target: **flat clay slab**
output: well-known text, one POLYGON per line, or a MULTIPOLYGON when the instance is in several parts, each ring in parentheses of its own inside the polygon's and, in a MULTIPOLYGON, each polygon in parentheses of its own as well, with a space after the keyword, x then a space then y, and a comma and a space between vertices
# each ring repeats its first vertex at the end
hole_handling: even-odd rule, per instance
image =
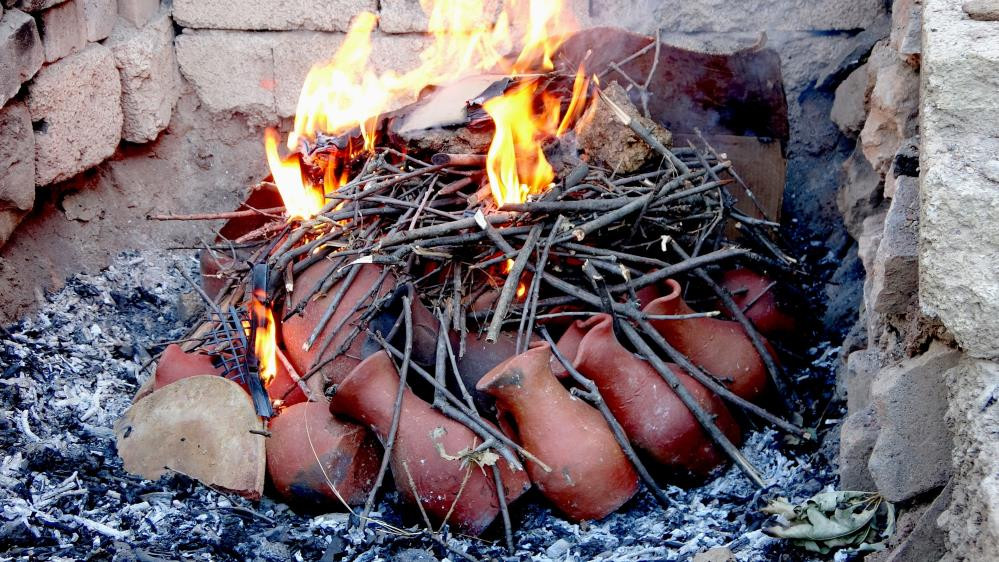
POLYGON ((168 471, 180 472, 214 488, 231 491, 251 499, 259 499, 263 492, 265 476, 265 436, 249 432, 263 429, 262 421, 256 416, 250 396, 236 383, 220 376, 200 375, 179 380, 152 393, 134 403, 116 423, 114 428, 119 454, 127 471, 153 481, 168 471))

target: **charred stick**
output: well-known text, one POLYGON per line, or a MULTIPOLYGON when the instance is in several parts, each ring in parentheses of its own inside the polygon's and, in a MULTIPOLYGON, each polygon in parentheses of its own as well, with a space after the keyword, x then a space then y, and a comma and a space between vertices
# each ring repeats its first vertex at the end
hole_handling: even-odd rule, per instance
POLYGON ((323 331, 329 321, 333 316, 338 308, 344 296, 361 270, 361 265, 349 265, 347 274, 330 300, 327 307, 318 321, 309 337, 303 345, 303 349, 307 351, 311 348, 315 341, 323 331))
MULTIPOLYGON (((436 379, 417 363, 411 363, 410 368, 430 384, 439 389, 450 405, 460 414, 465 416, 465 420, 470 420, 479 427, 486 431, 490 437, 494 438, 505 446, 517 451, 524 458, 533 462, 547 472, 551 472, 552 468, 508 437, 499 430, 488 423, 475 421, 476 413, 455 396, 445 387, 438 386, 436 379)), ((379 343, 394 356, 401 357, 403 353, 379 337, 379 343)), ((453 418, 467 425, 470 424, 458 418, 453 418)), ((514 467, 519 465, 515 462, 514 467)))
POLYGON ((781 261, 788 265, 792 265, 797 264, 797 260, 789 256, 775 244, 765 235, 759 232, 749 224, 741 222, 737 222, 734 227, 741 232, 749 234, 751 238, 760 244, 764 248, 770 252, 776 259, 781 261))
POLYGON ((621 327, 626 336, 640 353, 645 357, 674 392, 691 412, 705 431, 720 448, 731 457, 736 464, 750 479, 758 487, 763 488, 767 486, 759 472, 715 424, 714 418, 701 407, 695 398, 666 363, 662 361, 630 323, 624 322, 621 327))
POLYGON ((672 503, 664 491, 660 488, 639 458, 631 444, 624 430, 605 402, 596 384, 577 370, 573 365, 559 350, 546 328, 542 326, 539 331, 549 346, 552 353, 576 382, 586 389, 585 397, 596 406, 610 427, 614 436, 625 455, 633 465, 647 487, 662 507, 669 507, 672 503))
POLYGON ((486 154, 461 154, 437 153, 432 156, 431 161, 433 165, 463 167, 482 167, 486 165, 486 154))
POLYGON ((664 261, 656 259, 624 252, 593 247, 571 242, 566 242, 560 245, 567 249, 580 252, 587 252, 597 256, 603 256, 612 257, 624 261, 644 264, 656 267, 667 267, 671 265, 664 261))
POLYGON ((556 243, 560 243, 568 241, 574 238, 578 241, 582 241, 586 235, 606 226, 610 225, 639 210, 653 197, 651 193, 639 197, 633 198, 629 203, 610 212, 606 213, 595 219, 578 226, 568 233, 561 235, 556 239, 556 243))
MULTIPOLYGON (((375 244, 375 248, 385 248, 417 240, 436 237, 477 226, 475 218, 465 218, 448 222, 387 235, 375 244)), ((502 224, 510 221, 513 217, 506 213, 493 213, 485 218, 491 224, 502 224)))
MULTIPOLYGON (((660 282, 672 276, 721 261, 749 254, 748 250, 740 248, 726 248, 685 260, 673 265, 659 269, 636 278, 632 280, 631 284, 636 289, 660 282)), ((610 286, 611 291, 616 293, 625 292, 628 288, 623 284, 610 286)))
POLYGON ((486 234, 501 251, 508 255, 519 251, 510 245, 486 219, 481 209, 478 209, 474 216, 476 223, 486 234))
MULTIPOLYGON (((780 400, 788 411, 791 411, 789 399, 793 398, 792 391, 783 378, 783 374, 756 328, 747 318, 740 307, 735 303, 730 293, 718 284, 702 268, 698 268, 693 271, 706 285, 712 289, 729 311, 732 316, 741 326, 749 338, 764 364, 780 400)), ((675 240, 670 240, 671 248, 684 259, 690 258, 675 240)))
MULTIPOLYGON (((538 299, 540 291, 541 276, 536 273, 533 277, 531 285, 522 314, 522 320, 526 315, 527 325, 523 331, 518 330, 517 349, 518 353, 525 351, 529 347, 531 335, 533 333, 538 299), (521 344, 521 332, 524 336, 523 346, 521 344)), ((565 217, 559 214, 543 247, 534 272, 544 271, 547 264, 551 247, 565 217)))
POLYGON ((394 408, 389 430, 384 447, 383 458, 372 489, 366 501, 360 518, 362 521, 367 520, 373 506, 376 494, 381 486, 389 465, 401 416, 402 404, 406 389, 406 382, 410 361, 412 345, 412 316, 410 296, 402 296, 405 331, 405 347, 402 359, 402 365, 399 371, 399 383, 394 404, 394 408))
POLYGON ((462 178, 442 187, 439 191, 440 195, 448 195, 456 193, 478 181, 472 176, 462 178))
POLYGON ((696 366, 683 354, 670 345, 665 339, 647 320, 656 318, 650 315, 643 318, 636 317, 635 321, 644 335, 666 354, 668 358, 701 384, 728 402, 748 413, 756 416, 770 423, 789 434, 795 435, 807 440, 814 440, 812 434, 808 431, 779 417, 774 415, 757 405, 735 394, 713 377, 696 366))
POLYGON ((504 537, 508 553, 512 556, 515 552, 515 545, 513 540, 511 519, 507 505, 504 488, 499 468, 495 463, 491 467, 494 483, 502 517, 504 529, 504 537))
POLYGON ((179 215, 170 214, 160 215, 148 215, 146 220, 167 221, 192 221, 215 220, 222 220, 263 216, 274 218, 281 218, 285 210, 285 206, 262 209, 250 209, 239 211, 212 213, 206 213, 179 215))
POLYGON ((497 301, 492 321, 487 331, 486 341, 492 343, 496 341, 502 328, 503 321, 516 294, 520 278, 534 249, 538 242, 543 228, 543 224, 537 224, 532 229, 524 245, 511 268, 497 301))

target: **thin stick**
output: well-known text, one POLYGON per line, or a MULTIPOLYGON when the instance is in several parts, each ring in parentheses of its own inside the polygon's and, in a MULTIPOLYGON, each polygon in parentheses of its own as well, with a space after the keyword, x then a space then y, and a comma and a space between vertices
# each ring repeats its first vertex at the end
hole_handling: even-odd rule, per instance
POLYGON ((494 481, 496 488, 497 498, 501 509, 501 513, 504 527, 504 536, 508 554, 512 555, 516 552, 512 534, 512 524, 506 500, 505 493, 499 466, 494 463, 491 467, 494 481))
POLYGON ((639 334, 628 322, 622 322, 621 327, 623 332, 636 348, 650 363, 694 416, 705 431, 720 448, 730 456, 736 464, 749 478, 754 484, 761 488, 765 488, 767 484, 757 470, 742 454, 739 450, 716 425, 713 417, 702 409, 696 399, 682 383, 675 373, 660 359, 639 334))
POLYGON ((394 404, 394 409, 388 434, 384 447, 384 453, 381 464, 372 489, 365 504, 360 518, 362 521, 367 519, 373 507, 376 494, 382 484, 389 465, 401 416, 402 404, 406 389, 406 380, 409 369, 412 344, 412 314, 410 296, 402 296, 405 327, 405 346, 402 361, 402 365, 399 372, 399 383, 394 404))
POLYGON ((180 215, 169 214, 161 215, 148 215, 146 220, 167 221, 193 221, 229 219, 263 216, 267 216, 273 218, 280 218, 285 210, 285 206, 262 209, 250 209, 239 211, 212 213, 204 213, 180 215))
POLYGON ((548 343, 552 353, 568 372, 573 379, 587 391, 583 395, 597 407, 609 425, 615 438, 626 456, 633 465, 647 487, 662 507, 669 507, 672 503, 664 491, 660 488, 639 458, 631 444, 623 428, 608 407, 597 386, 593 381, 581 374, 563 354, 558 350, 557 346, 545 327, 541 326, 539 332, 548 343))
MULTIPOLYGON (((748 319, 727 290, 719 285, 700 267, 693 271, 705 284, 713 290, 737 322, 741 325, 764 364, 780 400, 787 411, 791 411, 790 402, 793 398, 793 391, 784 381, 782 373, 755 326, 748 319)), ((675 240, 670 240, 671 247, 681 258, 688 259, 689 257, 675 240)))
POLYGON ((498 339, 506 314, 516 294, 521 275, 526 267, 532 252, 539 240, 543 225, 538 223, 531 231, 525 244, 514 263, 508 275, 496 304, 494 315, 486 334, 486 342, 493 343, 498 339))

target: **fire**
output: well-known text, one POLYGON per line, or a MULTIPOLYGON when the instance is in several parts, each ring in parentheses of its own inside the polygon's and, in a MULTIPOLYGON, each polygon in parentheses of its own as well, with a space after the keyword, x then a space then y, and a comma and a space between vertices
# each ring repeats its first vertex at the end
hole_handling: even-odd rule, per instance
POLYGON ((324 202, 324 192, 322 188, 310 185, 303 176, 298 156, 294 155, 282 159, 278 153, 277 146, 278 139, 277 132, 269 128, 265 132, 265 149, 270 169, 286 209, 289 220, 299 219, 304 220, 311 218, 323 208, 324 202))
MULTIPOLYGON (((377 24, 376 15, 364 12, 355 18, 342 45, 329 61, 315 66, 307 76, 299 98, 293 131, 287 138, 288 149, 297 150, 301 141, 315 139, 317 134, 338 135, 357 128, 363 139, 365 152, 375 148, 378 116, 412 99, 428 85, 449 83, 468 75, 496 70, 513 74, 551 70, 553 66, 551 57, 562 36, 574 28, 573 20, 563 9, 562 0, 505 0, 495 22, 490 25, 481 0, 420 0, 429 17, 429 30, 433 40, 421 54, 419 65, 406 72, 376 72, 371 63, 372 48, 371 35, 377 24), (527 20, 520 42, 524 47, 514 59, 505 58, 517 41, 513 23, 522 17, 527 20)), ((511 124, 503 124, 507 146, 495 149, 505 163, 522 149, 532 155, 533 169, 515 173, 509 162, 496 167, 505 169, 504 184, 493 184, 493 192, 507 195, 496 198, 497 202, 521 200, 525 190, 529 193, 544 188, 551 179, 551 170, 538 151, 526 148, 527 138, 536 136, 513 116, 523 113, 529 92, 524 91, 521 96, 500 105, 515 106, 508 109, 497 108, 511 124)), ((315 215, 323 206, 323 189, 327 194, 346 182, 345 172, 325 179, 323 188, 311 186, 302 177, 299 161, 293 158, 281 159, 278 155, 276 134, 270 131, 266 138, 268 162, 286 205, 289 218, 305 219, 315 215)), ((556 132, 548 123, 552 118, 550 108, 544 112, 545 131, 556 132)), ((349 162, 356 154, 341 154, 340 163, 349 162)))
POLYGON ((276 339, 275 321, 271 309, 255 298, 251 304, 251 313, 256 324, 256 329, 254 339, 254 350, 258 363, 259 374, 265 386, 276 377, 277 369, 277 361, 276 352, 277 348, 276 339))

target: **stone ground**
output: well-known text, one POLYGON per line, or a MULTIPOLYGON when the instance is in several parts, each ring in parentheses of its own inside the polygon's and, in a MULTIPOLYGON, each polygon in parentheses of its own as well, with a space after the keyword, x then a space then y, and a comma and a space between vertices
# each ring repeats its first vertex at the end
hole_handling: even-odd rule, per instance
MULTIPOLYGON (((73 276, 62 290, 43 295, 40 309, 0 333, 0 460, 0 559, 227 560, 419 560, 457 559, 454 553, 437 549, 424 538, 381 537, 371 545, 359 531, 346 532, 348 518, 344 513, 312 517, 293 513, 284 505, 265 498, 258 504, 218 493, 177 474, 151 483, 126 474, 116 456, 111 426, 145 376, 142 366, 162 342, 181 337, 189 311, 179 305, 187 288, 172 264, 194 271, 197 264, 191 252, 131 251, 119 255, 102 272, 73 276)), ((557 561, 578 560, 685 560, 711 547, 727 546, 739 560, 809 560, 806 555, 763 534, 761 508, 769 498, 784 494, 797 502, 829 487, 836 480, 828 459, 835 455, 835 422, 840 406, 829 402, 836 349, 824 343, 805 351, 804 363, 814 367, 793 372, 800 389, 813 392, 808 418, 822 420, 823 448, 786 447, 775 433, 763 429, 750 433, 742 450, 774 486, 760 492, 733 466, 699 488, 667 488, 674 505, 662 510, 645 492, 603 521, 586 525, 567 523, 531 497, 513 509, 518 554, 509 558, 498 546, 498 536, 483 540, 453 539, 452 547, 478 559, 557 561)), ((380 505, 380 516, 395 524, 402 520, 392 493, 380 505)))

